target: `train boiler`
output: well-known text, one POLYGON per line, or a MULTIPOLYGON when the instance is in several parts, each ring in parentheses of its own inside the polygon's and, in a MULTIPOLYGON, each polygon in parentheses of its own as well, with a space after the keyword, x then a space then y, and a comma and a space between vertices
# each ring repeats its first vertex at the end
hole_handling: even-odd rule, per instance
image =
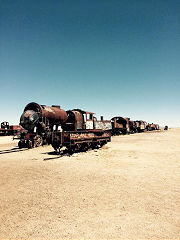
POLYGON ((23 113, 20 118, 20 125, 27 131, 23 133, 22 132, 21 137, 19 143, 19 148, 26 147, 30 148, 39 146, 47 143, 50 144, 51 142, 51 136, 53 129, 58 129, 59 126, 64 124, 66 122, 67 118, 67 113, 58 106, 53 105, 52 107, 47 106, 45 105, 41 105, 34 102, 30 102, 32 103, 27 104, 25 108, 23 113))

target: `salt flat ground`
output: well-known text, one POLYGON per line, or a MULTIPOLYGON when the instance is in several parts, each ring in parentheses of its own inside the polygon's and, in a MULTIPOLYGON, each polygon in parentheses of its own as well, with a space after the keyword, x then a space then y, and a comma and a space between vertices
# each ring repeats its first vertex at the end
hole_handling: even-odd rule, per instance
POLYGON ((54 159, 51 146, 40 147, 35 149, 20 151, 13 146, 17 146, 17 141, 13 142, 9 137, 9 144, 6 138, 0 140, 0 238, 27 239, 89 238, 96 239, 100 238, 167 239, 180 239, 180 129, 170 129, 169 131, 155 132, 113 137, 111 142, 96 152, 92 151, 54 159))

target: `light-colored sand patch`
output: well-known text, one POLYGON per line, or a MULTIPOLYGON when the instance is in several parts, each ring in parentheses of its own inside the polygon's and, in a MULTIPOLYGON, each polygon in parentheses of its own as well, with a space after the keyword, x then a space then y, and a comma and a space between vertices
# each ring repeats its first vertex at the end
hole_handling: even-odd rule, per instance
POLYGON ((19 141, 16 139, 13 140, 13 136, 0 136, 0 145, 13 144, 15 144, 19 141))

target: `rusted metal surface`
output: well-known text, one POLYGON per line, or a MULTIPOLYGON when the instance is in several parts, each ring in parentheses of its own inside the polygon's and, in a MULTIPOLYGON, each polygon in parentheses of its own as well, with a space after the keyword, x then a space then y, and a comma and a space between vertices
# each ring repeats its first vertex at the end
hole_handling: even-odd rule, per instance
POLYGON ((112 135, 126 134, 127 132, 127 120, 122 117, 118 116, 117 117, 113 117, 111 120, 112 130, 112 135))
POLYGON ((81 110, 82 109, 75 109, 71 110, 67 111, 68 119, 67 117, 67 121, 63 126, 63 130, 65 130, 61 133, 55 131, 52 135, 52 145, 56 150, 62 148, 60 147, 65 146, 69 149, 80 150, 88 148, 91 146, 105 143, 111 139, 111 131, 107 132, 106 130, 111 130, 111 121, 107 121, 105 120, 101 117, 101 121, 97 121, 97 118, 94 117, 94 113, 81 110))
POLYGON ((151 130, 156 130, 156 124, 153 123, 151 124, 150 125, 151 130))
POLYGON ((147 131, 160 130, 160 126, 158 124, 150 123, 152 124, 148 123, 146 127, 147 131))
POLYGON ((32 132, 36 126, 38 129, 38 131, 43 132, 43 130, 47 129, 47 127, 50 128, 52 128, 55 124, 57 128, 57 126, 66 122, 67 118, 67 113, 59 107, 51 107, 43 105, 41 105, 33 102, 31 103, 30 103, 26 106, 22 115, 21 116, 20 121, 20 125, 25 129, 32 132))
POLYGON ((67 114, 67 120, 64 124, 63 126, 63 130, 68 131, 73 131, 80 130, 85 128, 84 125, 84 117, 82 113, 76 110, 70 110, 66 112, 67 114))
POLYGON ((23 130, 22 126, 18 125, 10 125, 10 129, 14 131, 19 131, 23 130))
POLYGON ((137 130, 138 132, 142 132, 146 130, 147 130, 147 123, 145 121, 139 120, 134 121, 136 122, 137 130))
MULTIPOLYGON (((47 118, 51 123, 58 124, 63 124, 67 119, 67 114, 65 110, 60 109, 60 106, 56 106, 50 107, 45 105, 41 105, 34 102, 32 102, 27 105, 26 106, 24 110, 24 115, 28 110, 32 112, 32 111, 36 113, 37 114, 39 118, 47 118)), ((30 112, 28 112, 27 114, 27 118, 29 116, 30 112)))
POLYGON ((95 129, 110 130, 112 129, 111 121, 105 120, 102 120, 98 121, 94 121, 94 127, 95 129))
POLYGON ((125 128, 127 123, 127 120, 122 117, 115 117, 111 119, 112 124, 113 122, 113 127, 116 128, 125 128))
POLYGON ((99 145, 104 144, 111 140, 111 134, 109 131, 95 130, 84 130, 80 131, 64 132, 63 133, 55 132, 53 134, 53 139, 52 144, 53 148, 57 150, 59 148, 63 146, 70 150, 81 150, 85 149, 86 150, 90 147, 97 146, 95 145, 101 144, 99 145))
MULTIPOLYGON (((67 111, 68 113, 68 119, 65 125, 66 125, 70 122, 74 124, 74 130, 87 129, 93 129, 94 114, 95 113, 86 111, 79 109, 75 109, 67 111), (74 114, 74 118, 73 116, 74 114)), ((67 130, 67 125, 66 128, 67 130)))
POLYGON ((41 141, 43 145, 44 144, 50 143, 51 136, 53 129, 58 130, 67 120, 67 115, 66 111, 62 110, 60 106, 54 105, 51 107, 45 105, 41 105, 34 102, 30 102, 32 103, 27 104, 22 115, 21 116, 20 120, 20 124, 24 129, 28 131, 28 133, 23 133, 20 140, 19 144, 21 147, 26 146, 30 146, 28 147, 41 145, 41 141), (29 138, 28 134, 32 137, 29 138))

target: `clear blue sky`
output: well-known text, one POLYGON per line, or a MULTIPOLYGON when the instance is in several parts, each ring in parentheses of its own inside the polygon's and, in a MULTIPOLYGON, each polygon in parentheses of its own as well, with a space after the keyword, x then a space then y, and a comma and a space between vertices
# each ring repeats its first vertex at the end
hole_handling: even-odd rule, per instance
POLYGON ((180 126, 180 0, 170 0, 36 0, 0 0, 0 110, 0 121, 8 120, 11 124, 19 124, 19 118, 26 104, 32 101, 47 105, 58 104, 64 109, 80 108, 97 113, 97 117, 103 115, 108 119, 116 115, 127 116, 134 120, 141 119, 159 123, 163 125, 180 126))

